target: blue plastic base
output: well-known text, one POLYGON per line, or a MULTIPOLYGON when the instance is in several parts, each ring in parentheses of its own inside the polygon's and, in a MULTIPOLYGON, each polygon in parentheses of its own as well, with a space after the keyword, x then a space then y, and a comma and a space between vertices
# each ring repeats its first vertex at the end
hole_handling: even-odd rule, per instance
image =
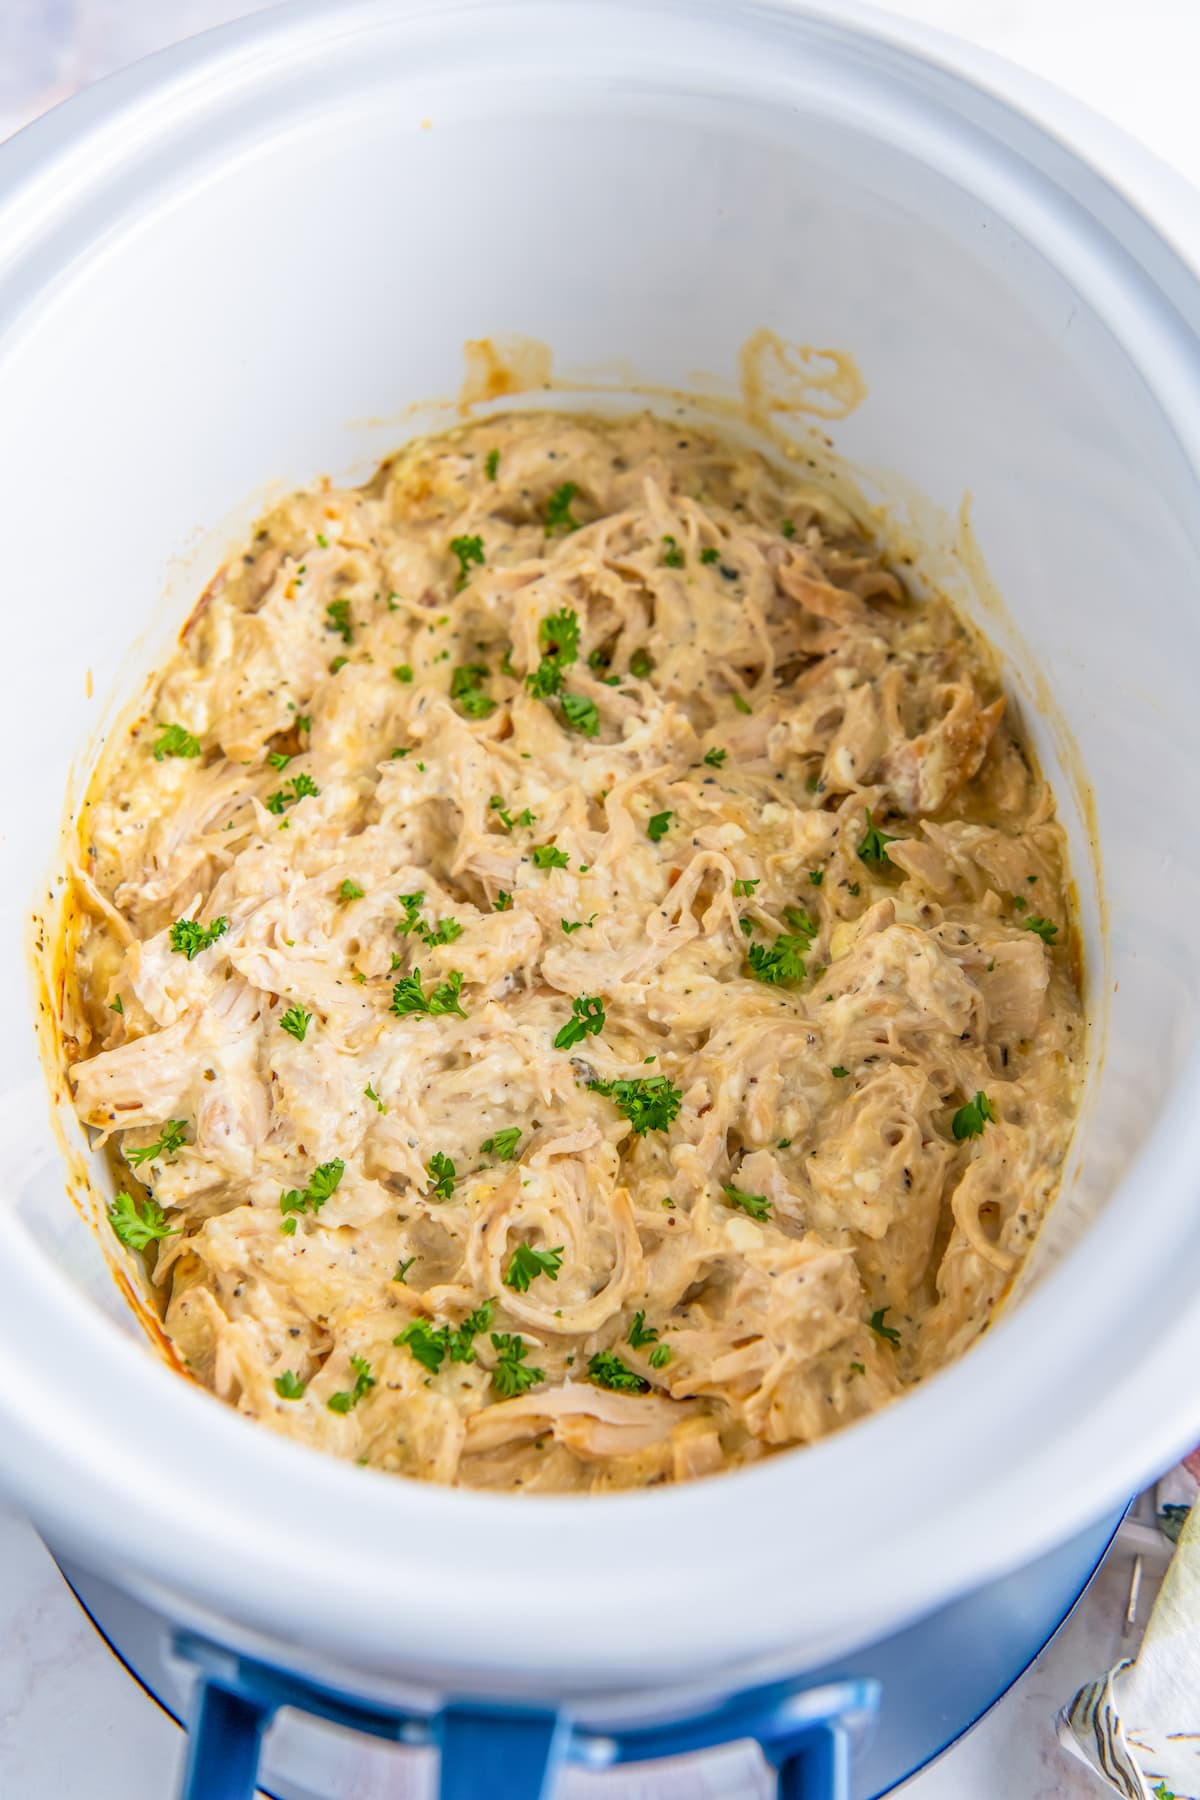
MULTIPOLYGON (((190 1714, 208 1728, 192 1735, 186 1800, 249 1800, 255 1778, 272 1800, 340 1800, 356 1788, 363 1757, 384 1757, 396 1772, 395 1794, 431 1791, 410 1760, 440 1749, 444 1800, 553 1800, 558 1766, 570 1762, 593 1770, 701 1751, 737 1739, 758 1738, 785 1800, 878 1800, 953 1742, 995 1702, 1048 1641, 1087 1584, 1120 1522, 1118 1514, 1022 1571, 943 1608, 901 1633, 790 1683, 739 1695, 697 1719, 610 1735, 571 1727, 551 1713, 491 1708, 467 1701, 430 1720, 374 1706, 175 1633, 164 1620, 103 1581, 62 1561, 63 1573, 95 1624, 132 1673, 177 1721, 190 1714), (375 1745, 285 1712, 268 1735, 256 1777, 261 1734, 279 1707, 295 1705, 315 1719, 373 1734, 375 1745), (860 1732, 878 1690, 878 1722, 867 1740, 860 1732), (199 1684, 183 1672, 189 1662, 200 1667, 199 1684), (851 1765, 850 1736, 859 1737, 851 1765)), ((746 1797, 769 1793, 767 1771, 746 1752, 746 1797)), ((651 1769, 643 1767, 636 1787, 640 1796, 653 1791, 651 1769)), ((599 1799, 609 1780, 588 1787, 599 1799)))

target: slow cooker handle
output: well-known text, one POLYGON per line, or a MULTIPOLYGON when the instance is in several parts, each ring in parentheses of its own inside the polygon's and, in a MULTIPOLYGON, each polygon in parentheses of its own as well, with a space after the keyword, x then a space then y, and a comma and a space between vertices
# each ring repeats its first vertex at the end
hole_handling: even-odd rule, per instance
POLYGON ((413 1746, 434 1746, 440 1751, 439 1800, 553 1800, 559 1769, 568 1762, 596 1770, 697 1752, 740 1740, 755 1739, 778 1776, 777 1800, 848 1800, 851 1739, 869 1725, 878 1704, 877 1682, 846 1679, 810 1689, 782 1683, 747 1691, 700 1714, 662 1724, 622 1726, 607 1732, 556 1711, 463 1700, 426 1715, 373 1704, 186 1634, 175 1639, 176 1654, 196 1668, 197 1676, 181 1800, 254 1800, 262 1738, 277 1711, 286 1706, 346 1728, 413 1746))

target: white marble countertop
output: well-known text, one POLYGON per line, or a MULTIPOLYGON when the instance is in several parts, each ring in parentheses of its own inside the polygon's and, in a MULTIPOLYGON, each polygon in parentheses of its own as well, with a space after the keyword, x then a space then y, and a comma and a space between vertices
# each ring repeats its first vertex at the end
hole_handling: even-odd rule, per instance
MULTIPOLYGON (((127 1674, 96 1634, 27 1522, 0 1512, 0 1795, 6 1800, 170 1800, 181 1767, 182 1735, 127 1674)), ((1200 118, 1194 103, 1195 69, 1200 58, 1199 0, 1140 0, 1132 27, 1128 6, 1095 6, 1088 0, 902 0, 895 8, 959 34, 1037 70, 1099 108, 1200 182, 1200 118)), ((1053 1715, 1081 1684, 1134 1650, 1152 1596, 1145 1586, 1134 1629, 1125 1623, 1131 1568, 1129 1554, 1117 1549, 1053 1644, 978 1727, 905 1788, 905 1800, 1090 1800, 1102 1792, 1098 1783, 1057 1746, 1053 1715)), ((249 0, 0 0, 0 139, 83 84, 176 38, 257 9, 249 0)))

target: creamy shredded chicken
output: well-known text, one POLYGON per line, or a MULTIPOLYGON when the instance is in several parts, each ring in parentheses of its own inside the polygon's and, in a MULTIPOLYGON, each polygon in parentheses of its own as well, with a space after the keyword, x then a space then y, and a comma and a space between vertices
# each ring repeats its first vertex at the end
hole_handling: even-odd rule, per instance
POLYGON ((67 1030, 77 1111, 111 1148, 122 1188, 109 1214, 120 1241, 145 1259, 168 1336, 190 1374, 249 1417, 341 1456, 414 1477, 505 1489, 603 1489, 691 1478, 814 1439, 879 1407, 969 1345, 1001 1301, 1058 1185, 1082 1070, 1083 1028, 1061 827, 1011 725, 989 657, 940 599, 917 600, 837 503, 742 447, 662 421, 513 414, 410 445, 361 489, 313 488, 277 507, 205 595, 139 722, 102 768, 81 820, 67 1030))

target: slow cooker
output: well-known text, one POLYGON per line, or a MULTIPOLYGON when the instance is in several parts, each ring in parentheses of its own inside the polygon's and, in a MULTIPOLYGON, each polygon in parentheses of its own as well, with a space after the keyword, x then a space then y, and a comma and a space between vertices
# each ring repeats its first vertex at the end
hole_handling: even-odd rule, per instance
POLYGON ((1033 79, 914 26, 850 5, 754 0, 308 0, 181 45, 88 91, 0 148, 0 486, 9 635, 1 950, 12 1008, 1 1047, 0 1480, 79 1579, 102 1584, 162 1622, 198 1723, 189 1794, 250 1794, 262 1729, 282 1707, 443 1749, 442 1793, 529 1798, 565 1755, 593 1766, 757 1734, 790 1794, 846 1793, 848 1737, 877 1701, 869 1653, 918 1619, 1073 1546, 1042 1624, 1049 1630, 1083 1580, 1125 1498, 1199 1437, 1200 1081, 1196 1043, 1200 629, 1200 228, 1191 191, 1117 132, 1033 79), (79 797, 99 742, 266 496, 324 473, 354 480, 407 434, 450 418, 469 345, 518 336, 501 403, 612 404, 629 393, 738 395, 738 347, 772 333, 795 454, 830 448, 998 646, 1071 838, 1087 969, 1092 1067, 1075 1151, 1027 1283, 972 1353, 889 1411, 810 1449, 693 1486, 578 1501, 448 1491, 377 1476, 259 1432, 166 1368, 115 1284, 93 1222, 88 1149, 43 1058, 51 994, 39 983, 67 876, 62 802, 79 797), (852 357, 863 382, 858 406, 794 411, 787 384, 835 351, 852 357))

